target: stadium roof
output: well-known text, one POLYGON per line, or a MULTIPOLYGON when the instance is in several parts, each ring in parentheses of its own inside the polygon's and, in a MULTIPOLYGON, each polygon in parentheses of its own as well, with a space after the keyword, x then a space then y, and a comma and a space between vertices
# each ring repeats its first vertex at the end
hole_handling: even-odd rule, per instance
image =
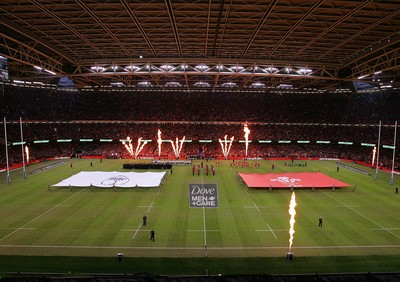
POLYGON ((194 1, 186 0, 144 0, 140 1, 118 0, 99 1, 95 0, 2 0, 0 11, 0 55, 7 59, 9 79, 49 82, 58 81, 62 77, 70 77, 78 87, 93 86, 124 86, 163 89, 177 88, 188 89, 240 89, 287 88, 331 90, 356 84, 379 87, 400 87, 400 12, 398 0, 333 1, 329 0, 200 0, 194 1))

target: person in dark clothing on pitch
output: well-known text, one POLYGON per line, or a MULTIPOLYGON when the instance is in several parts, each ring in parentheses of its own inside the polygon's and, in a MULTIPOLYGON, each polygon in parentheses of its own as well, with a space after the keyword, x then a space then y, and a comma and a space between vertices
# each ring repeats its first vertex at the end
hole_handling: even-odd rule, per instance
POLYGON ((155 231, 152 229, 150 232, 150 241, 151 239, 154 243, 155 239, 155 231))

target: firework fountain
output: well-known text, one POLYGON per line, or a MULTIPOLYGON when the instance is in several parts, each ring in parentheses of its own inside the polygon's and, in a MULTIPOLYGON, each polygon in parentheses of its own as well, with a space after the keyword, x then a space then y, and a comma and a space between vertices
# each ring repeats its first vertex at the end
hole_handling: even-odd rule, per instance
POLYGON ((296 211, 295 209, 296 205, 297 205, 295 197, 295 192, 292 192, 291 199, 289 207, 290 221, 289 220, 290 225, 289 234, 289 252, 287 253, 287 257, 290 262, 293 258, 292 246, 294 237, 295 229, 294 230, 295 220, 296 211))
POLYGON ((126 140, 122 141, 122 143, 125 147, 127 151, 128 151, 131 156, 134 156, 134 154, 132 145, 132 141, 129 136, 128 136, 126 140))
POLYGON ((137 158, 137 157, 147 143, 147 141, 143 141, 142 143, 142 137, 141 137, 137 139, 139 140, 138 141, 137 144, 138 142, 135 152, 135 158, 137 158))
POLYGON ((376 153, 376 146, 374 146, 372 153, 372 166, 374 166, 376 153))
POLYGON ((248 146, 249 142, 248 137, 250 133, 250 131, 248 127, 247 122, 246 122, 244 126, 244 131, 245 135, 244 133, 245 143, 246 149, 245 153, 245 157, 247 158, 248 150, 248 146))
POLYGON ((25 146, 25 151, 26 159, 26 163, 29 163, 30 158, 29 154, 29 150, 28 146, 25 146))
POLYGON ((138 158, 137 157, 147 143, 147 141, 142 142, 142 137, 138 138, 138 143, 135 151, 133 150, 132 141, 129 136, 128 136, 126 140, 122 141, 122 143, 125 147, 127 151, 128 151, 130 155, 136 158, 138 158))
POLYGON ((230 140, 227 139, 227 135, 225 135, 224 138, 224 140, 219 139, 219 141, 221 145, 222 151, 225 158, 226 159, 227 159, 233 142, 234 141, 234 137, 232 136, 230 140))
POLYGON ((180 140, 179 141, 177 136, 176 138, 175 145, 174 142, 172 140, 170 141, 176 158, 179 158, 180 156, 180 155, 182 148, 183 144, 185 141, 185 136, 182 136, 184 137, 180 140))
POLYGON ((162 143, 161 132, 159 128, 158 131, 157 135, 158 137, 157 141, 158 145, 159 157, 161 156, 161 147, 162 143))

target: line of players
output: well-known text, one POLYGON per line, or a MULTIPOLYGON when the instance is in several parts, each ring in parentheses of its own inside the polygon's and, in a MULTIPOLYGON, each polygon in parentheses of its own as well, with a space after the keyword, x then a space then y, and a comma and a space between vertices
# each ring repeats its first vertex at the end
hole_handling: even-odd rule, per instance
MULTIPOLYGON (((197 174, 199 177, 201 170, 202 168, 203 170, 204 165, 203 161, 196 166, 196 164, 193 164, 192 169, 192 175, 194 176, 197 170, 197 174)), ((210 165, 210 169, 207 162, 205 165, 205 172, 208 177, 210 170, 211 170, 212 175, 215 176, 216 170, 214 165, 212 164, 210 165)))

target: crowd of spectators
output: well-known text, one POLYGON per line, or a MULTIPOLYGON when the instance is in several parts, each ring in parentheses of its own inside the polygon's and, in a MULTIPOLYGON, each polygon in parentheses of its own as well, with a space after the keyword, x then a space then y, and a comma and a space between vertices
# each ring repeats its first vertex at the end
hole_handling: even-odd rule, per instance
MULTIPOLYGON (((378 139, 378 123, 381 119, 384 124, 381 131, 381 144, 393 145, 394 121, 399 119, 400 98, 399 93, 361 94, 334 93, 288 94, 281 95, 270 93, 241 93, 231 92, 223 93, 153 92, 149 91, 129 92, 68 92, 40 89, 30 89, 3 85, 5 95, 0 98, 3 114, 7 119, 7 138, 10 143, 21 141, 19 118, 23 120, 22 127, 24 138, 29 148, 31 160, 57 156, 68 157, 100 156, 110 158, 122 158, 133 157, 119 141, 129 136, 132 140, 132 147, 135 152, 138 137, 152 141, 144 146, 138 157, 147 158, 175 158, 171 143, 163 142, 160 155, 157 140, 157 131, 161 130, 163 140, 176 140, 184 137, 192 142, 184 143, 181 158, 199 157, 224 158, 219 139, 235 137, 228 157, 235 158, 242 158, 246 156, 243 127, 246 121, 251 129, 247 158, 312 158, 317 157, 344 158, 371 163, 372 147, 361 146, 361 143, 376 144, 378 139), (48 143, 34 144, 35 140, 48 140, 48 143), (352 145, 341 145, 337 142, 352 142, 352 145), (330 141, 330 144, 320 144, 316 141, 330 141), (311 142, 307 144, 296 142, 305 140, 311 142), (71 140, 70 142, 56 142, 64 139, 71 140), (110 142, 100 142, 101 139, 110 139, 110 142), (212 140, 209 144, 200 140, 212 140), (270 143, 258 142, 270 139, 270 143), (80 141, 83 139, 93 139, 93 141, 80 141), (292 141, 289 143, 282 143, 278 141, 292 141)), ((10 163, 19 163, 22 159, 21 146, 9 146, 9 155, 10 163)), ((392 149, 381 150, 383 165, 390 166, 392 149)), ((0 150, 0 167, 5 167, 5 150, 0 150)), ((0 143, 4 145, 4 139, 0 138, 0 143)), ((396 155, 396 164, 400 161, 396 155)))
MULTIPOLYGON (((226 123, 182 122, 178 123, 138 122, 90 122, 86 123, 66 122, 43 122, 37 123, 23 122, 22 126, 24 138, 30 151, 31 160, 47 158, 54 156, 66 157, 87 156, 101 156, 105 158, 128 158, 133 157, 121 142, 129 136, 134 153, 140 137, 148 142, 137 157, 146 158, 175 158, 175 153, 172 146, 168 140, 175 142, 185 137, 186 142, 182 146, 180 157, 185 158, 199 157, 214 158, 223 158, 222 145, 219 140, 234 138, 229 154, 229 158, 242 158, 246 156, 245 138, 242 123, 226 123), (160 155, 158 140, 158 130, 161 131, 162 146, 160 155), (48 143, 34 143, 39 140, 44 140, 48 143), (207 140, 212 142, 203 142, 207 140)), ((247 157, 252 158, 314 158, 318 157, 337 158, 343 158, 371 163, 372 153, 372 147, 360 144, 377 144, 379 126, 300 124, 249 124, 250 133, 247 157), (339 142, 351 142, 351 144, 339 144, 339 142), (300 143, 307 140, 309 143, 300 143), (324 141, 330 141, 329 145, 324 141)), ((21 140, 19 122, 7 123, 7 135, 9 143, 15 143, 21 140)), ((386 126, 381 128, 381 144, 393 145, 394 126, 386 126)), ((11 163, 21 161, 21 145, 9 146, 11 163)), ((390 165, 392 149, 383 149, 381 153, 387 161, 386 165, 390 165)), ((3 167, 5 158, 2 157, 3 167)), ((3 149, 0 154, 5 154, 3 149)), ((400 161, 397 156, 396 162, 400 161)))
POLYGON ((0 98, 4 100, 3 115, 10 119, 41 120, 87 120, 168 121, 243 121, 262 122, 349 123, 376 123, 380 121, 391 123, 399 118, 399 112, 400 104, 399 93, 393 92, 359 94, 355 93, 289 93, 282 94, 263 92, 229 92, 135 91, 120 92, 104 91, 85 91, 67 92, 59 90, 37 89, 2 85, 4 89, 4 96, 0 98))

